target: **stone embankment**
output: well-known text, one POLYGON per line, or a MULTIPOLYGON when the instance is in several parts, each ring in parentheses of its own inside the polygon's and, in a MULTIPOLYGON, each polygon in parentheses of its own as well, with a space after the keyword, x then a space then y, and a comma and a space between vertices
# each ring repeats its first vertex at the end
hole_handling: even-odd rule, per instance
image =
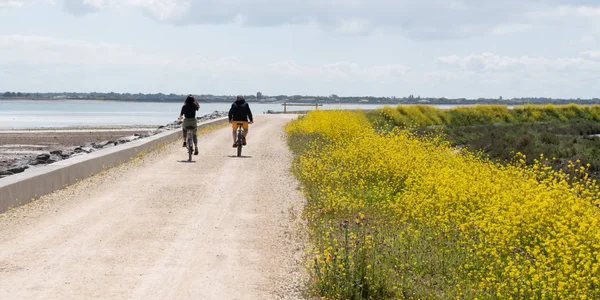
MULTIPOLYGON (((5 167, 0 167, 0 178, 2 178, 23 172, 29 168, 43 166, 74 157, 113 147, 122 144, 156 135, 166 131, 180 129, 183 121, 175 121, 146 133, 139 133, 129 136, 125 136, 117 139, 98 142, 91 142, 84 145, 73 147, 65 147, 64 149, 51 151, 39 154, 36 156, 25 156, 21 159, 17 160, 10 165, 5 167)), ((214 111, 213 113, 207 114, 197 117, 198 122, 208 121, 226 116, 228 112, 220 111, 214 111)))

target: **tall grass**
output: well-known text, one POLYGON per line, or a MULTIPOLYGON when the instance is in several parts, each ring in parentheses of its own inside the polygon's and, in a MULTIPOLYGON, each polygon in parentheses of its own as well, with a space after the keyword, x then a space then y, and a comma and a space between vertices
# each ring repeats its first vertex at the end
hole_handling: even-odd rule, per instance
POLYGON ((468 126, 499 123, 526 123, 556 121, 579 120, 595 121, 600 122, 600 105, 586 106, 572 105, 533 105, 517 106, 510 110, 507 106, 497 105, 482 105, 466 107, 458 107, 450 109, 438 109, 431 106, 418 105, 412 106, 398 106, 394 108, 389 106, 371 114, 381 115, 385 120, 397 126, 408 127, 435 125, 468 126))

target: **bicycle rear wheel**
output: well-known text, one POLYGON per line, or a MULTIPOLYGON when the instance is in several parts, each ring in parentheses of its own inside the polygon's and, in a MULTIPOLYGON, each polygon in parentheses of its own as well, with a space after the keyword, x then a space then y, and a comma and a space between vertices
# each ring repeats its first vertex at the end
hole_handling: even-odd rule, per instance
POLYGON ((239 130, 238 129, 237 144, 237 156, 240 157, 242 152, 242 147, 243 147, 242 143, 243 135, 241 131, 239 130))
POLYGON ((190 136, 189 135, 187 139, 188 153, 188 161, 192 162, 193 145, 193 138, 190 136))

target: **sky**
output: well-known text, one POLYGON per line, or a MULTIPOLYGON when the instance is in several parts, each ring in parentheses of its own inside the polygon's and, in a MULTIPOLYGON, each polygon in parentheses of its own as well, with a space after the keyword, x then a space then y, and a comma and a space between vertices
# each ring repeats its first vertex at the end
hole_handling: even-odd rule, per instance
POLYGON ((262 93, 266 95, 284 94, 358 96, 408 96, 461 98, 502 97, 600 98, 600 0, 244 0, 0 0, 0 91, 43 92, 92 92, 209 94, 226 95, 262 93))

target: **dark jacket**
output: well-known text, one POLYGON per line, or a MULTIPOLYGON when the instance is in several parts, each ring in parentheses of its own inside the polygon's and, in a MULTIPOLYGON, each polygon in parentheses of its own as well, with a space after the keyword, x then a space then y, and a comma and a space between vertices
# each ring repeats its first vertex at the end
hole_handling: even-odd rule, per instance
POLYGON ((253 122, 253 117, 250 109, 248 103, 244 100, 236 100, 232 105, 229 111, 229 121, 243 121, 247 122, 249 121, 253 122))
POLYGON ((185 116, 185 118, 195 118, 196 116, 196 111, 200 110, 199 109, 198 105, 197 107, 192 101, 192 103, 188 103, 186 102, 182 107, 181 112, 180 114, 185 116))

